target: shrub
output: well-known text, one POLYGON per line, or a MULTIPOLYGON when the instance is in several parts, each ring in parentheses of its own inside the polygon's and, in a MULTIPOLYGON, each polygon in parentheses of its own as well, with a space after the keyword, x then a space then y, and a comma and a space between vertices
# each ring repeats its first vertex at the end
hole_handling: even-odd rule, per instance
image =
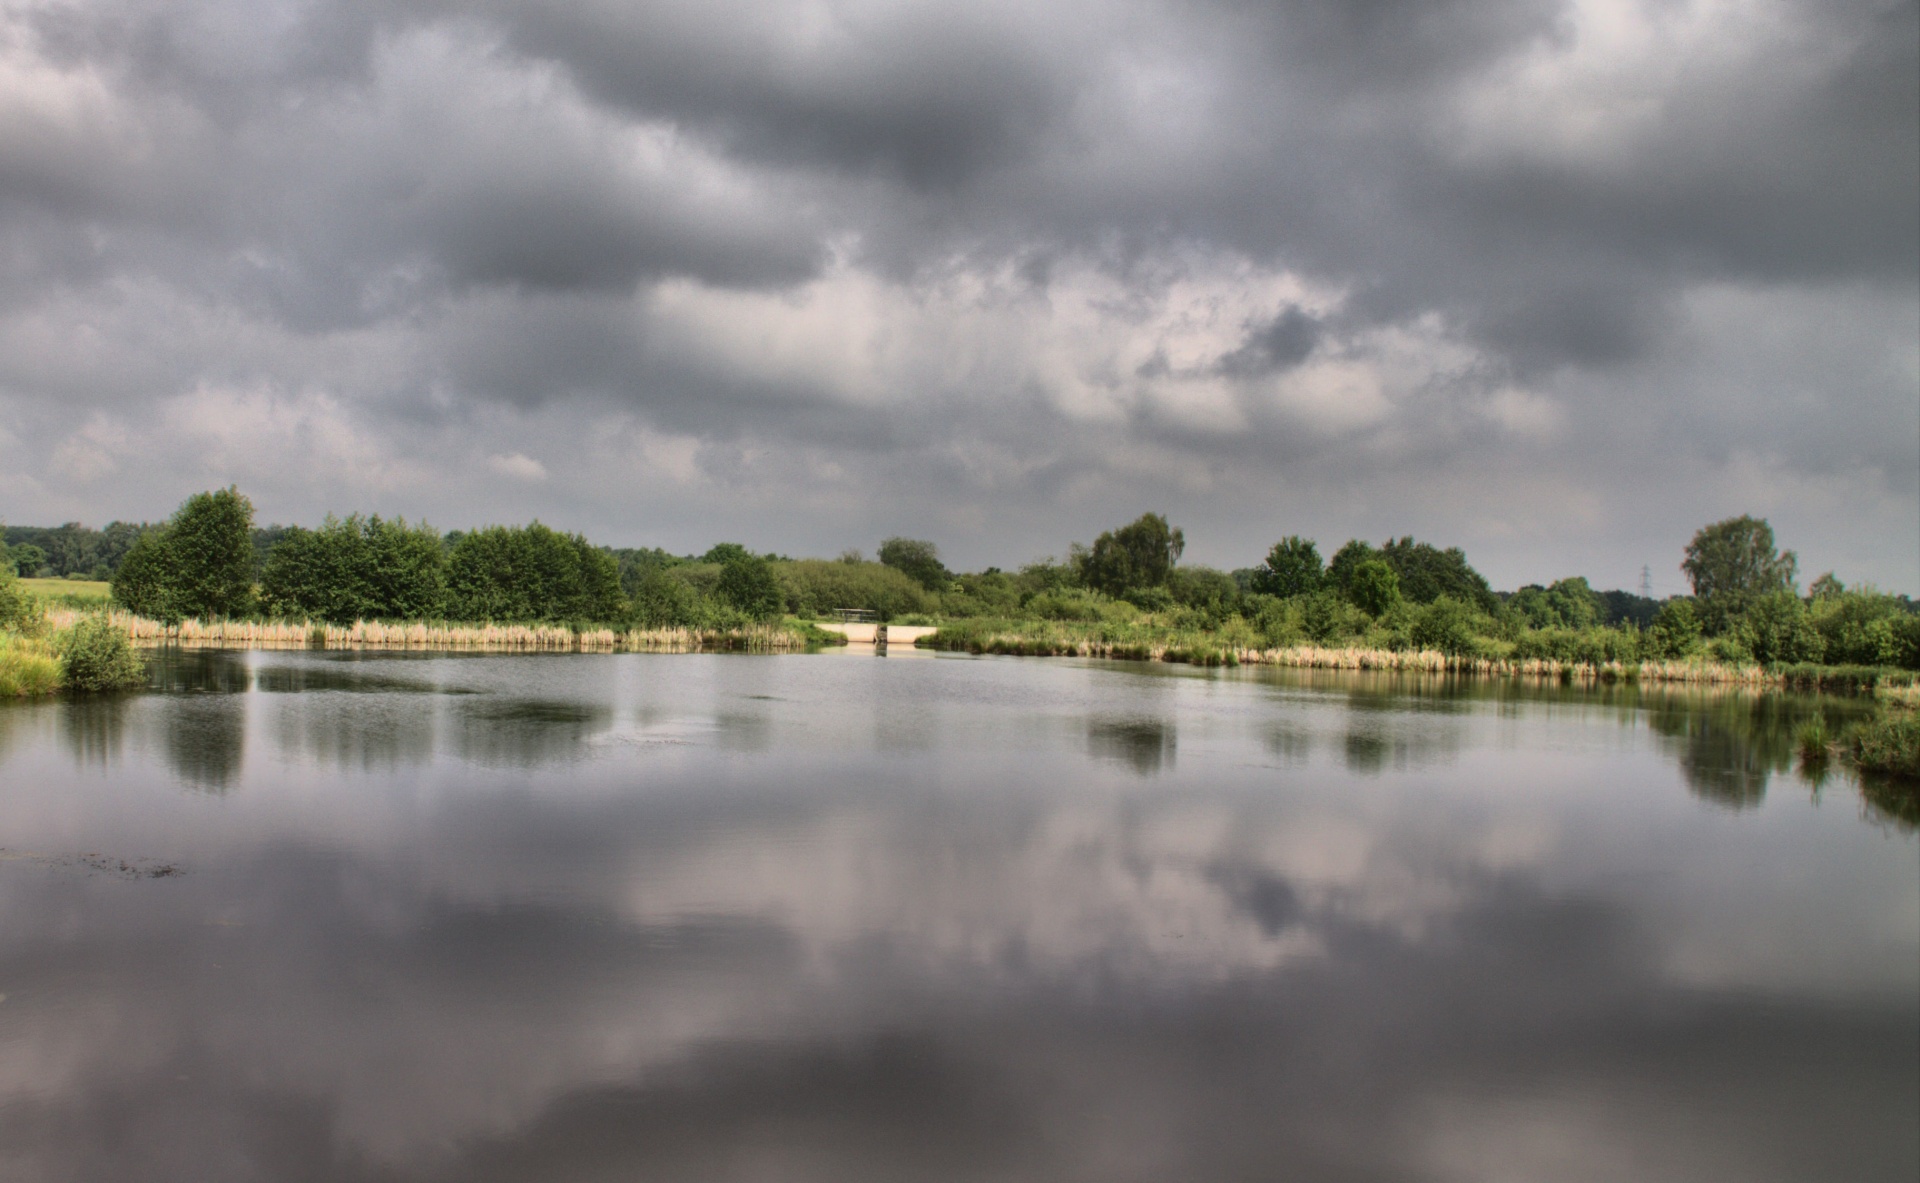
POLYGON ((136 688, 146 683, 145 662, 132 646, 124 630, 116 626, 103 615, 86 616, 58 637, 55 646, 59 659, 61 683, 70 692, 89 693, 136 688))
POLYGON ((1870 771, 1910 778, 1920 778, 1920 714, 1910 710, 1892 710, 1852 731, 1846 743, 1846 749, 1860 767, 1870 771))
POLYGON ((862 561, 830 561, 807 559, 778 564, 776 570, 783 588, 785 606, 798 615, 811 616, 839 609, 860 609, 874 612, 884 621, 906 614, 927 611, 933 601, 913 578, 898 568, 862 561))
POLYGON ((1668 659, 1685 657, 1698 643, 1703 631, 1700 619, 1691 601, 1677 598, 1666 601, 1659 610, 1648 633, 1648 647, 1655 656, 1668 659))
POLYGON ((784 592, 771 564, 763 558, 750 555, 731 559, 723 564, 714 593, 719 600, 753 620, 759 621, 776 618, 781 614, 785 601, 784 592))
POLYGON ((630 620, 633 626, 644 628, 680 627, 695 624, 698 612, 698 596, 687 583, 671 574, 668 568, 652 564, 641 572, 630 597, 630 620))
POLYGON ((1780 590, 1755 597, 1741 616, 1735 621, 1731 631, 1759 663, 1766 664, 1822 661, 1824 655, 1824 641, 1804 603, 1790 591, 1780 590))
POLYGON ((29 631, 40 618, 40 610, 22 586, 11 568, 0 563, 0 629, 21 632, 29 631))
POLYGON ((1463 656, 1475 653, 1478 648, 1476 624, 1478 615, 1467 604, 1443 595, 1419 610, 1412 623, 1409 638, 1414 648, 1436 650, 1451 656, 1463 656))

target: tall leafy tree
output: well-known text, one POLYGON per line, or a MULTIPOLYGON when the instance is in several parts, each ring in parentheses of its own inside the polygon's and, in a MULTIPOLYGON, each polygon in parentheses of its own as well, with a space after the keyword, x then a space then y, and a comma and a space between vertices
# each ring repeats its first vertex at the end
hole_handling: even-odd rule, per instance
POLYGON ((1798 560, 1793 551, 1777 551, 1772 529, 1765 520, 1743 515, 1701 527, 1687 546, 1682 566, 1700 602, 1702 618, 1709 632, 1722 632, 1756 600, 1775 591, 1793 592, 1798 560))
POLYGON ((756 620, 765 620, 778 617, 784 605, 784 592, 771 564, 764 558, 749 555, 729 560, 724 564, 715 587, 715 593, 723 601, 756 620))
POLYGON ((575 534, 561 534, 536 521, 526 527, 490 527, 462 535, 447 558, 447 613, 458 618, 506 622, 553 621, 612 621, 626 615, 615 557, 575 534))
POLYGON ((177 620, 181 614, 176 593, 177 580, 173 549, 169 544, 169 532, 164 527, 140 533, 134 540, 116 568, 110 584, 111 600, 139 616, 166 621, 177 620))
POLYGON ((1372 616, 1379 617, 1401 599, 1398 577, 1391 564, 1376 556, 1367 558, 1356 564, 1345 590, 1350 602, 1372 616))
POLYGON ((1459 547, 1440 549, 1407 536, 1387 542, 1380 550, 1381 556, 1395 569, 1403 597, 1415 603, 1429 603, 1443 596, 1479 606, 1483 610, 1491 610, 1496 602, 1488 581, 1467 563, 1464 553, 1459 547))
POLYGON ((1255 569, 1251 582, 1251 591, 1287 598, 1310 594, 1320 589, 1327 577, 1315 541, 1289 534, 1271 548, 1263 565, 1255 569))
POLYGON ((188 498, 170 519, 165 545, 173 553, 174 605, 182 615, 204 617, 245 615, 253 606, 254 553, 252 543, 253 505, 231 485, 226 489, 196 494, 188 498))
POLYGON ((903 572, 929 591, 944 591, 952 581, 952 575, 940 560, 935 544, 929 541, 892 537, 883 541, 879 547, 878 558, 880 563, 903 572))
POLYGON ((269 553, 262 576, 262 597, 271 612, 285 616, 309 616, 342 623, 358 619, 417 619, 439 615, 443 611, 446 585, 446 552, 438 534, 427 526, 353 515, 343 520, 329 516, 319 530, 289 527, 269 553))
POLYGON ((1074 557, 1081 581, 1090 588, 1116 596, 1147 588, 1164 586, 1184 549, 1184 531, 1170 526, 1165 516, 1148 512, 1127 526, 1100 534, 1090 549, 1076 549, 1074 557))

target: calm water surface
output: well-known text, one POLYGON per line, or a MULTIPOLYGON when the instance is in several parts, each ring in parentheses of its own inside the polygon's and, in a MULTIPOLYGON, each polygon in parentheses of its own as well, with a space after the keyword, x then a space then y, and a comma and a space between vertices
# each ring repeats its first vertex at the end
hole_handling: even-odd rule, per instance
POLYGON ((202 653, 168 657, 148 696, 0 708, 0 1178, 11 1180, 1090 1180, 1901 1181, 1920 1177, 1920 853, 1912 823, 1838 778, 1817 789, 1791 768, 1791 729, 1811 705, 1788 697, 1599 692, 1060 660, 814 656, 375 657, 202 653))

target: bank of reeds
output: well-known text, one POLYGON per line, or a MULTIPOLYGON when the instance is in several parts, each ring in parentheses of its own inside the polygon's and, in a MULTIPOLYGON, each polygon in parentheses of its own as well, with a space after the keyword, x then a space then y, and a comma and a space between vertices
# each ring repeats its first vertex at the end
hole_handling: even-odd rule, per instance
MULTIPOLYGON (((357 621, 349 625, 307 621, 186 620, 173 625, 116 610, 105 617, 138 645, 176 644, 189 647, 271 649, 353 649, 492 652, 502 653, 732 650, 762 652, 799 650, 827 639, 808 626, 783 622, 708 629, 680 628, 620 631, 610 628, 574 628, 567 625, 357 621)), ((79 612, 57 609, 47 614, 54 627, 71 627, 81 616, 79 612)))
POLYGON ((1263 646, 1240 629, 1216 633, 1133 624, 964 620, 946 624, 923 643, 937 649, 999 655, 1079 657, 1172 662, 1216 666, 1259 664, 1311 669, 1471 674, 1570 682, 1628 682, 1757 687, 1797 685, 1830 690, 1860 690, 1912 684, 1914 678, 1903 671, 1878 671, 1872 680, 1855 670, 1827 683, 1798 670, 1793 676, 1752 664, 1736 665, 1707 660, 1620 662, 1586 662, 1539 657, 1502 658, 1449 654, 1434 650, 1320 645, 1263 646))

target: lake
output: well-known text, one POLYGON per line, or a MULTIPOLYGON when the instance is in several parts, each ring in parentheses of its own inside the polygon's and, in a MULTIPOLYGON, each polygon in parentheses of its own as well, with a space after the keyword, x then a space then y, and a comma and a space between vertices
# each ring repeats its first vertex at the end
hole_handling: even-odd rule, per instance
POLYGON ((904 1180, 1911 1181, 1920 1175, 1920 838, 1843 776, 1816 785, 1792 768, 1792 730, 1815 706, 1806 698, 1130 663, 909 654, 449 656, 170 652, 155 664, 156 694, 0 707, 0 1171, 7 1180, 904 1180))

